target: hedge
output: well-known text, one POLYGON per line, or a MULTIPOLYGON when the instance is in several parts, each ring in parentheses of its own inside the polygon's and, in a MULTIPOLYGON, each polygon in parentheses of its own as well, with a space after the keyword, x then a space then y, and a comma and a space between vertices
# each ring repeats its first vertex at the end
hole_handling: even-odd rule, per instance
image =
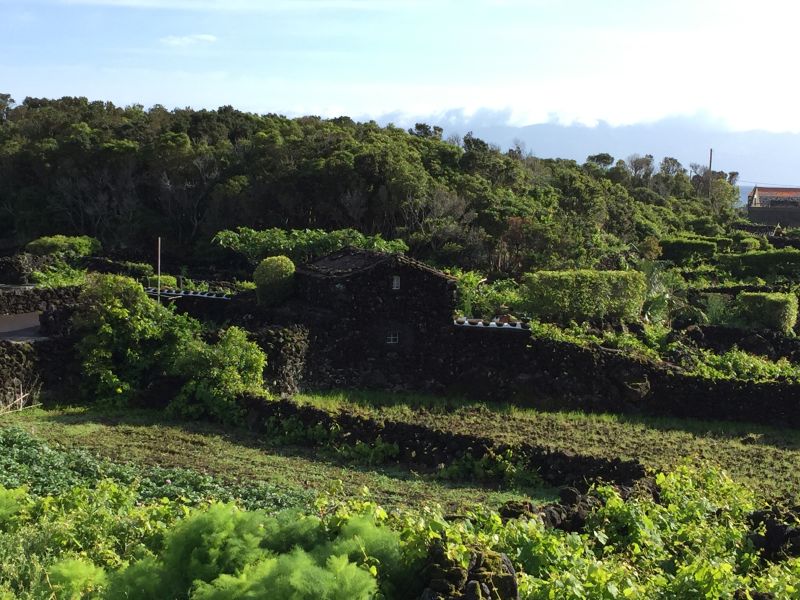
POLYGON ((662 259, 669 260, 679 264, 683 264, 698 260, 706 260, 712 258, 717 251, 717 243, 709 238, 706 239, 682 237, 683 238, 666 238, 659 241, 662 249, 662 259))
POLYGON ((742 292, 736 296, 736 311, 739 319, 745 327, 756 329, 770 329, 780 331, 786 334, 792 331, 797 321, 798 313, 798 299, 796 295, 789 293, 760 293, 742 292))
POLYGON ((645 299, 646 291, 645 279, 642 273, 635 271, 610 271, 574 270, 572 271, 541 271, 525 275, 522 283, 523 309, 531 315, 544 320, 561 322, 594 320, 631 321, 638 319, 645 299))
POLYGON ((278 304, 287 298, 292 290, 294 283, 295 266, 291 259, 285 256, 274 256, 263 259, 255 270, 253 276, 256 287, 258 302, 265 305, 273 305, 278 304))
POLYGON ((719 264, 733 276, 742 277, 751 277, 780 276, 790 278, 800 277, 800 250, 793 248, 783 248, 785 249, 768 250, 725 255, 719 257, 719 264))
POLYGON ((98 253, 102 248, 100 242, 96 239, 89 236, 76 236, 54 235, 55 236, 42 237, 32 241, 26 245, 26 250, 32 254, 42 256, 46 255, 66 253, 78 256, 87 256, 98 253))
MULTIPOLYGON (((161 289, 177 289, 178 287, 177 277, 172 275, 162 274, 160 277, 160 285, 161 289)), ((157 287, 159 282, 159 278, 154 275, 146 278, 146 283, 148 287, 157 287)))

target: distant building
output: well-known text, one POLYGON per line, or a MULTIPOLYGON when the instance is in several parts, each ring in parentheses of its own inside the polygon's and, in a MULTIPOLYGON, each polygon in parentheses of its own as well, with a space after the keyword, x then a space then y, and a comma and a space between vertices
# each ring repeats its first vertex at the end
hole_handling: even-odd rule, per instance
POLYGON ((777 225, 793 227, 800 227, 800 188, 766 187, 756 185, 748 196, 748 215, 751 222, 774 226, 777 225))

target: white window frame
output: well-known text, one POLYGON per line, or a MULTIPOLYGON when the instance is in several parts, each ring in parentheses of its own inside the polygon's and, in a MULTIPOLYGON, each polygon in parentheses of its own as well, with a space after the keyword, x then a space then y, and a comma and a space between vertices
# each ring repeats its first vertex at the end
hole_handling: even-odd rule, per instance
POLYGON ((395 330, 387 332, 386 339, 386 344, 399 344, 399 331, 395 330))
POLYGON ((400 276, 398 275, 393 275, 392 280, 392 290, 400 290, 401 283, 400 276))

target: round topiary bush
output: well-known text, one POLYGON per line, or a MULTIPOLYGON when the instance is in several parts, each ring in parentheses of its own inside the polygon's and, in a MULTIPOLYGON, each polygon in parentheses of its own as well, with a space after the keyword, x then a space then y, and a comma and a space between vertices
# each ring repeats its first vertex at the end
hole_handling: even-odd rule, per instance
POLYGON ((285 256, 274 256, 263 259, 254 272, 254 280, 259 303, 266 305, 276 305, 286 299, 292 291, 294 280, 295 266, 291 259, 285 256))

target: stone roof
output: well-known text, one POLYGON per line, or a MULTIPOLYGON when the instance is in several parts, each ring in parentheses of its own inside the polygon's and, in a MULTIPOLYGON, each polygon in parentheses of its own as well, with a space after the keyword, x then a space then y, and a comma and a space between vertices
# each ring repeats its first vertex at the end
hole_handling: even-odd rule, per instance
POLYGON ((350 247, 340 250, 298 267, 296 271, 310 276, 332 278, 344 278, 370 270, 381 264, 392 261, 425 271, 442 278, 455 281, 455 278, 414 259, 398 254, 393 254, 350 247))

